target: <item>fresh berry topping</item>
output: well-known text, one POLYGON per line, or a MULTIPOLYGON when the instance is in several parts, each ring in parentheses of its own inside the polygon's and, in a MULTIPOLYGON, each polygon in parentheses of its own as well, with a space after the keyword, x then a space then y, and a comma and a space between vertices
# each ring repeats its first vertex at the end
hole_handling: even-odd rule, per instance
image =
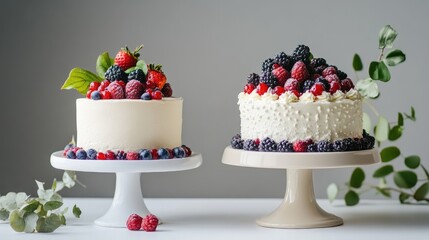
POLYGON ((145 84, 146 80, 146 77, 143 71, 144 70, 138 69, 131 71, 128 76, 128 81, 133 80, 137 80, 141 82, 143 84, 145 84))
POLYGON ((185 152, 185 156, 188 157, 192 155, 192 150, 188 147, 185 145, 180 146, 183 148, 185 152))
POLYGON ((79 149, 76 153, 76 158, 82 160, 88 159, 87 158, 87 152, 84 150, 83 149, 79 149))
POLYGON ((111 65, 113 66, 109 67, 105 73, 105 78, 111 82, 117 80, 122 80, 126 82, 128 77, 127 76, 127 75, 120 67, 116 65, 111 65))
POLYGON ((147 149, 144 149, 139 152, 140 158, 142 160, 152 160, 152 155, 151 151, 147 149))
POLYGON ((131 214, 128 218, 126 224, 127 228, 130 230, 136 231, 141 229, 143 218, 140 216, 136 214, 131 214))
POLYGON ((354 88, 354 84, 353 84, 352 80, 349 79, 349 78, 345 78, 347 79, 341 80, 341 90, 344 92, 346 92, 353 88, 354 88))
POLYGON ((269 152, 273 152, 277 151, 277 143, 273 140, 272 139, 267 137, 268 138, 263 139, 259 145, 259 151, 269 152))
POLYGON ((298 90, 291 90, 293 91, 288 91, 292 93, 298 98, 302 95, 301 94, 298 90))
POLYGON ((67 158, 72 159, 76 159, 76 153, 71 149, 69 149, 66 154, 67 158))
POLYGON ((293 66, 294 62, 291 56, 289 56, 285 53, 284 52, 280 52, 280 53, 276 55, 274 62, 280 65, 287 70, 290 71, 293 66))
POLYGON ((126 160, 126 154, 127 156, 126 152, 122 151, 123 150, 118 150, 116 153, 116 159, 119 160, 126 160))
POLYGON ((146 81, 146 85, 147 89, 155 89, 157 86, 155 82, 153 81, 146 81))
POLYGON ((322 66, 319 66, 315 68, 314 67, 314 72, 318 74, 322 75, 323 70, 327 68, 329 66, 325 65, 320 65, 322 66))
POLYGON ((159 148, 157 154, 158 152, 159 159, 169 159, 170 155, 169 151, 165 148, 159 148))
POLYGON ((114 64, 120 66, 123 71, 127 70, 127 69, 135 66, 138 60, 138 57, 141 55, 137 52, 141 49, 142 49, 143 45, 142 45, 138 47, 132 52, 130 51, 126 45, 125 48, 121 48, 121 49, 116 55, 114 60, 114 64))
POLYGON ((144 217, 141 225, 141 229, 142 229, 147 232, 151 232, 156 231, 157 225, 158 227, 159 222, 158 218, 154 215, 152 214, 150 214, 144 217))
POLYGON ((310 49, 308 46, 302 45, 298 45, 298 47, 294 50, 293 55, 293 59, 294 57, 295 61, 301 61, 307 64, 311 63, 310 62, 310 58, 309 60, 311 53, 310 54, 310 49))
POLYGON ((99 91, 93 91, 91 94, 91 99, 96 100, 100 100, 102 97, 99 91))
POLYGON ((154 91, 151 93, 151 98, 154 100, 161 100, 162 98, 162 92, 158 90, 154 91))
POLYGON ((183 158, 187 155, 186 154, 183 148, 181 147, 175 147, 177 148, 173 148, 173 151, 172 149, 175 158, 183 158))
POLYGON ((246 84, 244 88, 244 93, 250 94, 255 88, 255 86, 253 84, 249 83, 250 84, 246 84))
POLYGON ((272 67, 273 70, 277 68, 281 67, 281 65, 277 63, 274 63, 272 67))
POLYGON ((326 65, 327 63, 325 59, 323 58, 313 58, 311 61, 310 65, 314 68, 316 68, 320 66, 326 65))
POLYGON ((107 88, 107 89, 111 94, 111 98, 114 99, 121 99, 125 98, 125 96, 124 89, 119 82, 120 81, 113 81, 107 88))
POLYGON ((153 161, 154 160, 159 159, 158 150, 159 149, 152 149, 151 151, 153 161))
POLYGON ((327 75, 325 78, 329 83, 333 81, 341 82, 340 81, 340 80, 336 74, 330 74, 332 75, 327 75))
POLYGON ((263 83, 261 83, 257 86, 256 90, 257 88, 257 93, 260 95, 262 95, 267 92, 268 88, 269 88, 267 84, 263 83))
POLYGON ((162 71, 162 67, 163 66, 159 65, 150 64, 148 67, 148 71, 146 80, 154 82, 156 87, 157 87, 160 89, 162 89, 167 80, 166 76, 165 75, 162 71))
POLYGON ((245 150, 254 151, 258 151, 259 149, 259 139, 258 141, 250 139, 246 140, 245 140, 243 144, 243 149, 245 150))
POLYGON ((315 80, 307 79, 309 80, 304 81, 301 86, 301 92, 304 93, 308 91, 310 91, 310 90, 313 86, 315 84, 315 80))
POLYGON ((112 97, 110 92, 106 90, 104 91, 102 91, 100 92, 102 99, 111 99, 112 97))
POLYGON ((346 147, 346 151, 353 151, 358 150, 359 146, 358 148, 358 142, 351 138, 347 138, 342 140, 344 144, 346 147))
POLYGON ((293 143, 293 150, 296 152, 306 152, 307 150, 307 146, 310 144, 309 141, 307 141, 297 140, 297 141, 293 143))
POLYGON ((238 135, 233 136, 231 140, 231 144, 232 148, 237 149, 243 149, 243 142, 245 142, 241 139, 241 135, 240 134, 236 134, 238 135))
POLYGON ((273 91, 274 91, 275 94, 279 96, 283 94, 285 92, 284 88, 280 86, 276 86, 273 91))
POLYGON ((146 92, 142 94, 141 97, 142 100, 151 100, 152 98, 150 93, 146 92))
POLYGON ((308 79, 309 78, 309 74, 306 66, 304 62, 300 61, 299 61, 295 63, 291 71, 291 77, 301 82, 308 79))
POLYGON ((316 79, 315 82, 316 83, 322 83, 324 87, 325 92, 326 91, 329 91, 330 89, 330 85, 328 81, 322 77, 320 77, 316 79))
POLYGON ((116 158, 115 153, 113 151, 109 150, 107 150, 105 156, 106 154, 106 160, 115 160, 116 158))
POLYGON ((94 90, 88 90, 86 94, 86 98, 91 99, 91 95, 93 91, 94 90))
POLYGON ((320 77, 321 77, 321 75, 316 73, 317 74, 313 74, 311 79, 315 80, 320 77))
POLYGON ((270 73, 273 68, 274 60, 275 59, 270 58, 268 59, 267 59, 263 62, 262 67, 262 71, 264 72, 269 71, 270 73))
POLYGON ((106 160, 106 155, 102 152, 98 152, 96 156, 96 159, 99 160, 106 160))
POLYGON ((98 88, 99 89, 94 89, 97 90, 100 92, 103 91, 110 85, 110 81, 108 80, 103 80, 100 84, 98 88))
POLYGON ((272 73, 277 80, 278 80, 278 84, 281 86, 283 86, 288 78, 290 77, 290 73, 282 67, 279 67, 272 70, 272 73))
POLYGON ((169 159, 175 158, 174 157, 174 153, 172 149, 168 148, 166 148, 169 153, 169 159))
POLYGON ((275 76, 270 72, 264 72, 262 75, 261 80, 260 78, 260 83, 264 83, 269 86, 269 87, 274 88, 274 87, 279 85, 279 82, 275 76))
MULTIPOLYGON (((68 150, 70 150, 70 149, 75 147, 76 146, 72 143, 67 144, 64 148, 63 155, 65 156, 68 150)), ((366 133, 365 131, 364 133, 366 133)))
POLYGON ((256 86, 258 85, 260 80, 260 76, 259 75, 255 73, 251 73, 247 78, 247 83, 250 84, 254 84, 252 85, 256 86))
POLYGON ((100 82, 98 82, 94 81, 90 83, 89 90, 92 90, 93 91, 98 89, 100 85, 100 82))
POLYGON ((330 87, 329 91, 332 95, 333 94, 341 88, 341 86, 339 82, 337 81, 334 81, 330 82, 330 87))
POLYGON ((313 143, 312 143, 308 145, 307 148, 307 152, 316 152, 318 151, 317 144, 313 143))
POLYGON ((165 84, 161 91, 164 97, 171 97, 173 93, 173 91, 171 87, 170 83, 165 83, 165 84))
POLYGON ((126 83, 124 81, 120 80, 115 80, 117 81, 113 81, 119 84, 123 89, 125 89, 126 83))
POLYGON ((284 86, 284 89, 287 91, 298 90, 299 86, 299 84, 298 80, 297 80, 293 78, 289 78, 286 82, 284 86))
POLYGON ((91 160, 93 160, 97 159, 97 151, 96 151, 93 149, 88 149, 87 154, 87 158, 91 160))
POLYGON ((325 77, 332 74, 336 74, 336 70, 335 67, 331 66, 330 66, 326 68, 322 71, 322 76, 325 77))
POLYGON ((138 99, 140 98, 142 94, 144 89, 142 88, 144 87, 142 83, 141 83, 137 80, 131 80, 126 84, 125 91, 125 95, 127 99, 138 99))
POLYGON ((342 80, 347 78, 347 74, 344 72, 340 70, 337 70, 337 75, 340 80, 342 80))
POLYGON ((347 150, 347 145, 341 140, 336 140, 335 142, 334 140, 333 147, 334 151, 338 152, 342 152, 347 150))
POLYGON ((128 151, 130 152, 127 152, 126 156, 126 160, 139 160, 139 155, 138 153, 133 151, 128 151))
POLYGON ((333 144, 328 141, 324 140, 323 140, 317 143, 317 151, 320 152, 332 152, 333 150, 333 144))
POLYGON ((289 142, 286 140, 282 140, 282 141, 278 143, 277 147, 277 151, 280 152, 294 152, 293 148, 293 144, 289 142))

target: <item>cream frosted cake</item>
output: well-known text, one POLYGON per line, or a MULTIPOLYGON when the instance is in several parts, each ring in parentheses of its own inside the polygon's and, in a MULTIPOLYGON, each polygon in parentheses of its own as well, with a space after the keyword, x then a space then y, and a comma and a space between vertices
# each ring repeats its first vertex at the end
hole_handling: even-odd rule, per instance
POLYGON ((363 150, 373 148, 375 139, 362 130, 362 100, 351 79, 343 72, 333 65, 328 65, 324 58, 312 58, 309 47, 300 44, 291 56, 281 52, 274 58, 269 58, 262 63, 262 75, 253 73, 249 75, 244 91, 238 94, 238 103, 240 112, 241 132, 232 138, 231 144, 233 148, 255 151, 303 152, 322 152, 363 150))
POLYGON ((192 152, 188 147, 182 144, 182 118, 183 98, 172 96, 173 91, 160 65, 148 64, 138 59, 140 47, 133 52, 126 47, 119 51, 113 60, 106 51, 97 58, 97 74, 80 68, 74 68, 61 89, 76 89, 87 97, 76 99, 76 110, 77 142, 67 145, 64 150, 64 154, 67 158, 85 160, 146 160, 180 158, 191 156, 192 152))

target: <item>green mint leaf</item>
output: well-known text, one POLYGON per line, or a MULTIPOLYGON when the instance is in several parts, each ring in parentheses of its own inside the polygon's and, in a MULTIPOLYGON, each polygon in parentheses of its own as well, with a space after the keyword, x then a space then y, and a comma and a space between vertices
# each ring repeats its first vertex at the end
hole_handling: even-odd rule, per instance
POLYGON ((137 61, 136 66, 136 68, 140 69, 145 73, 143 74, 147 75, 148 69, 147 65, 143 59, 139 59, 141 60, 137 61))
POLYGON ((388 139, 391 141, 394 141, 398 139, 402 136, 402 134, 404 127, 402 126, 396 125, 398 126, 394 126, 391 130, 390 128, 388 139))
POLYGON ((401 171, 395 172, 393 180, 396 185, 401 188, 405 188, 408 189, 413 187, 416 185, 418 178, 417 180, 417 176, 414 172, 407 170, 403 170, 405 171, 401 171))
POLYGON ((389 146, 391 147, 387 147, 381 150, 380 154, 382 162, 389 162, 398 157, 399 155, 400 157, 400 151, 398 147, 394 146, 389 146))
POLYGON ((384 82, 388 82, 391 78, 390 72, 385 63, 382 61, 380 62, 374 61, 370 63, 369 71, 369 75, 372 79, 377 80, 383 81, 384 82))
POLYGON ((373 177, 376 178, 380 178, 384 177, 388 175, 394 171, 394 169, 392 165, 387 165, 383 166, 379 168, 373 173, 373 177))
POLYGON ((135 67, 132 67, 130 68, 129 68, 124 72, 128 74, 133 71, 139 68, 135 67))
POLYGON ((58 201, 49 201, 44 204, 44 209, 48 211, 49 210, 54 210, 60 208, 63 204, 62 202, 58 201))
POLYGON ((114 62, 110 57, 108 52, 103 52, 102 54, 98 56, 96 63, 96 71, 99 77, 104 78, 105 73, 109 67, 113 65, 114 62))
POLYGON ((354 191, 353 190, 349 190, 345 195, 345 197, 344 198, 347 206, 353 206, 358 204, 360 199, 359 195, 354 191))
POLYGON ((376 81, 373 80, 369 78, 367 79, 359 80, 356 84, 356 88, 359 92, 364 98, 371 98, 373 99, 378 97, 380 93, 376 81))
POLYGON ((0 220, 5 221, 9 218, 9 211, 8 211, 5 209, 0 209, 0 220))
POLYGON ((429 182, 425 182, 427 183, 422 184, 416 191, 414 194, 414 198, 418 201, 425 200, 425 198, 429 191, 429 182))
POLYGON ((44 233, 49 233, 54 231, 63 224, 62 223, 61 217, 55 214, 51 214, 51 215, 45 218, 46 217, 39 218, 37 222, 36 229, 37 232, 44 233))
POLYGON ((399 126, 403 126, 404 124, 404 118, 402 114, 403 113, 398 112, 398 120, 397 121, 399 126))
POLYGON ((376 140, 382 142, 388 139, 389 129, 389 124, 387 120, 387 119, 382 116, 380 116, 374 132, 375 134, 375 136, 374 136, 376 140))
POLYGON ((357 167, 353 172, 350 179, 350 183, 349 183, 351 187, 355 188, 359 188, 361 187, 363 182, 365 179, 365 174, 361 167, 357 167))
POLYGON ((392 48, 394 40, 395 40, 397 36, 397 32, 389 25, 385 25, 380 31, 379 36, 379 47, 380 49, 385 48, 392 48))
POLYGON ((75 205, 73 206, 73 210, 72 210, 74 215, 76 218, 80 218, 81 213, 82 213, 80 209, 80 208, 75 205))
POLYGON ((335 200, 337 196, 339 191, 338 187, 335 183, 331 183, 327 188, 327 195, 330 203, 331 203, 335 200))
POLYGON ((370 133, 372 124, 371 125, 371 120, 368 114, 364 112, 363 113, 363 129, 365 129, 367 133, 370 133))
POLYGON ((405 55, 401 50, 397 49, 395 49, 388 53, 385 58, 384 61, 388 66, 395 66, 405 61, 406 60, 406 56, 405 55))
POLYGON ((406 157, 404 161, 406 166, 411 169, 415 169, 419 167, 420 165, 421 160, 419 156, 415 155, 411 155, 411 156, 406 157))
POLYGON ((33 213, 28 215, 24 217, 25 225, 24 232, 27 233, 33 233, 35 230, 38 218, 39 218, 37 214, 33 213))
POLYGON ((399 198, 399 200, 402 204, 406 202, 407 199, 409 199, 410 195, 404 193, 400 193, 399 198))
POLYGON ((69 76, 61 88, 62 89, 75 89, 83 95, 85 95, 89 88, 90 83, 94 81, 101 82, 103 79, 91 72, 87 70, 80 68, 73 68, 70 73, 69 76))
POLYGON ((9 222, 10 225, 14 231, 19 232, 23 232, 25 228, 25 222, 23 218, 17 209, 16 209, 10 213, 9 222))
POLYGON ((354 71, 359 71, 363 70, 363 64, 361 59, 359 55, 358 54, 354 54, 353 59, 353 63, 352 61, 354 71))

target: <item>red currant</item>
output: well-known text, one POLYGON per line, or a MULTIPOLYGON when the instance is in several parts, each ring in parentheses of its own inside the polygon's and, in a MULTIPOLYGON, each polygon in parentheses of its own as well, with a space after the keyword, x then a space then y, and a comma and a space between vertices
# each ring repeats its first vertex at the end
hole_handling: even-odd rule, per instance
POLYGON ((157 90, 151 93, 151 95, 152 99, 155 100, 161 100, 162 98, 162 92, 158 90, 157 90))
POLYGON ((100 85, 100 83, 95 81, 94 81, 90 83, 89 90, 92 90, 93 91, 98 89, 100 85))
POLYGON ((98 88, 98 92, 99 90, 100 92, 103 91, 110 85, 110 81, 108 80, 103 80, 98 88))
POLYGON ((264 83, 260 83, 256 89, 257 89, 257 93, 260 95, 262 95, 267 92, 268 88, 269 88, 268 85, 267 85, 264 83))
POLYGON ((244 92, 248 94, 250 94, 255 88, 256 87, 252 84, 246 84, 244 88, 244 92))
POLYGON ((98 152, 96 156, 96 159, 99 160, 106 160, 106 154, 102 152, 98 152))
POLYGON ((318 82, 316 83, 311 87, 310 91, 313 95, 317 96, 322 94, 325 89, 324 90, 324 86, 323 83, 320 83, 318 82))
POLYGON ((86 94, 86 98, 91 99, 91 95, 93 91, 94 90, 88 90, 86 94))
POLYGON ((283 87, 279 86, 276 86, 274 89, 274 93, 278 95, 278 96, 282 95, 285 91, 283 87))

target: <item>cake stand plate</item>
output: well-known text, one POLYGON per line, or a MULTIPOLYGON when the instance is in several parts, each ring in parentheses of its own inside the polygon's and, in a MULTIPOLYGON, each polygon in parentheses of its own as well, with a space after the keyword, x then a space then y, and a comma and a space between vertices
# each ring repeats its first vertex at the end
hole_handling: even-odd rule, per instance
POLYGON ((380 156, 377 149, 359 151, 343 152, 315 153, 291 153, 269 152, 261 152, 238 150, 228 146, 224 151, 222 161, 225 164, 246 167, 281 169, 286 169, 287 175, 285 196, 283 201, 280 206, 269 215, 256 221, 258 225, 265 227, 276 228, 309 228, 330 227, 342 225, 343 221, 341 218, 326 212, 317 204, 314 193, 312 169, 334 168, 338 168, 372 164, 380 162, 380 156))
POLYGON ((58 169, 67 170, 87 172, 116 173, 116 186, 113 201, 108 211, 101 217, 95 221, 95 224, 104 227, 126 227, 126 221, 131 214, 135 213, 141 216, 146 216, 150 213, 145 204, 142 194, 140 179, 141 173, 154 172, 167 172, 188 170, 196 168, 200 166, 202 162, 202 158, 201 154, 193 153, 190 157, 178 159, 148 160, 86 160, 68 159, 63 156, 63 151, 53 152, 50 160, 53 167, 58 169))

